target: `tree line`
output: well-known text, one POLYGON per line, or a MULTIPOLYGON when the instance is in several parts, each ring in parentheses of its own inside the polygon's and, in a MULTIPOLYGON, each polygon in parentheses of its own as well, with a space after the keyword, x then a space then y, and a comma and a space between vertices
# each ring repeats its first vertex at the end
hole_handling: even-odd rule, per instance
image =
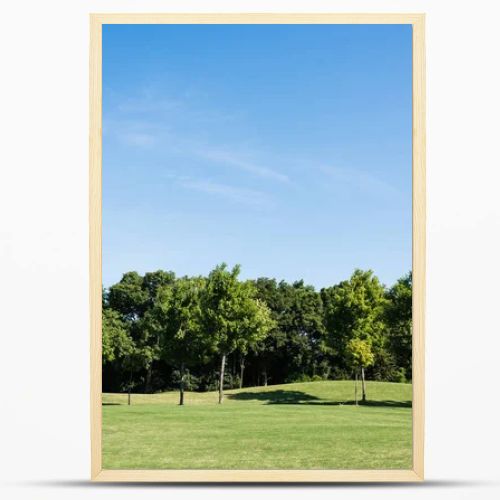
POLYGON ((103 392, 129 392, 134 391, 148 393, 174 389, 179 391, 179 403, 184 404, 184 390, 210 391, 218 389, 221 404, 224 389, 231 388, 316 380, 362 378, 362 400, 366 399, 365 379, 400 382, 411 381, 412 272, 400 278, 391 288, 385 287, 371 271, 355 270, 349 279, 319 291, 301 281, 290 283, 267 278, 243 281, 239 279, 240 267, 229 268, 223 264, 213 269, 207 277, 176 277, 174 273, 161 270, 140 275, 136 272, 125 273, 119 282, 103 290, 102 338, 103 392))

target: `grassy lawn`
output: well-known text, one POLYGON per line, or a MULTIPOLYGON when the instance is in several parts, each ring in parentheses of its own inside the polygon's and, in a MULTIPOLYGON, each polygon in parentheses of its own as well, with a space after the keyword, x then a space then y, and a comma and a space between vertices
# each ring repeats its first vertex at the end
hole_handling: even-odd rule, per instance
POLYGON ((178 392, 172 392, 150 395, 132 394, 132 406, 127 406, 127 396, 123 394, 103 394, 103 468, 110 469, 336 469, 342 468, 365 469, 411 469, 412 433, 411 384, 367 382, 368 405, 353 406, 353 381, 326 381, 251 388, 227 391, 223 405, 217 405, 217 393, 186 393, 185 406, 178 406, 178 392))

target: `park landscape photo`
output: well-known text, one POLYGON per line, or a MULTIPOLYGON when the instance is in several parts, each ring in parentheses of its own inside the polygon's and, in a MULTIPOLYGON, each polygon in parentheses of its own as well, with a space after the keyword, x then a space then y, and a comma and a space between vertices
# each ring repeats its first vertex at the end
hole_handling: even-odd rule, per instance
POLYGON ((102 310, 102 464, 104 469, 412 469, 412 33, 410 25, 109 25, 103 25, 102 310))

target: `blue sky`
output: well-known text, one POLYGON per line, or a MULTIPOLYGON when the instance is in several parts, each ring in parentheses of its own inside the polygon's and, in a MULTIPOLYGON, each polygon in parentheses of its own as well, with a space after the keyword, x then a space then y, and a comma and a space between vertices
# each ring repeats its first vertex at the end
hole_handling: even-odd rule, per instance
POLYGON ((125 271, 173 270, 179 275, 206 275, 217 263, 242 264, 242 278, 265 276, 291 281, 300 279, 319 288, 347 279, 355 268, 372 269, 387 286, 411 269, 411 27, 407 25, 107 25, 103 27, 103 283, 105 287, 119 280, 125 271))

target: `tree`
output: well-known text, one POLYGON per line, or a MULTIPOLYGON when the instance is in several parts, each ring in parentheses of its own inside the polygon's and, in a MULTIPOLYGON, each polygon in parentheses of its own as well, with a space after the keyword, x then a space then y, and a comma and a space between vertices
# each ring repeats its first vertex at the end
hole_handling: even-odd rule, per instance
POLYGON ((350 359, 352 364, 355 369, 355 402, 357 406, 357 384, 358 370, 361 369, 362 391, 362 401, 366 402, 366 396, 364 372, 364 368, 372 365, 374 361, 374 355, 369 341, 358 338, 353 338, 347 343, 346 350, 347 354, 350 359))
POLYGON ((202 306, 205 327, 212 350, 218 353, 220 357, 219 392, 219 405, 223 400, 224 376, 226 357, 237 349, 242 353, 246 353, 248 348, 264 338, 272 328, 273 323, 267 306, 256 298, 255 288, 251 282, 238 282, 240 267, 236 265, 230 272, 227 268, 226 263, 218 266, 209 274, 203 295, 202 306))
POLYGON ((150 308, 154 306, 158 297, 159 292, 165 288, 171 286, 175 283, 176 278, 174 273, 170 271, 167 272, 160 270, 152 272, 147 272, 142 279, 141 286, 142 291, 145 292, 142 296, 148 308, 150 308))
POLYGON ((291 286, 281 282, 280 287, 285 292, 286 302, 286 308, 280 313, 279 323, 286 336, 285 348, 287 349, 287 356, 292 360, 292 364, 289 376, 308 376, 313 377, 317 375, 316 371, 323 352, 323 346, 325 331, 323 321, 323 308, 321 298, 312 286, 306 284, 302 280, 294 282, 291 286))
MULTIPOLYGON (((175 282, 175 273, 158 270, 157 271, 145 273, 141 285, 143 292, 143 320, 148 325, 148 317, 151 311, 155 306, 162 291, 163 290, 172 286, 175 282)), ((145 390, 146 394, 152 391, 152 377, 154 364, 160 359, 160 341, 159 332, 153 329, 144 328, 141 337, 141 344, 148 349, 149 357, 150 361, 145 364, 146 368, 145 390)))
POLYGON ((127 330, 133 343, 133 348, 121 361, 121 367, 123 371, 124 380, 123 384, 129 394, 129 402, 132 387, 137 385, 132 377, 143 369, 149 368, 153 352, 151 348, 147 348, 147 344, 144 341, 144 330, 142 326, 141 321, 147 308, 147 293, 143 288, 143 277, 133 270, 124 274, 119 282, 109 288, 106 295, 107 304, 109 308, 120 314, 122 320, 127 326, 127 330))
POLYGON ((202 362, 206 351, 207 339, 202 330, 202 317, 200 303, 200 296, 204 287, 204 280, 200 278, 191 279, 183 278, 178 280, 171 287, 163 289, 159 296, 158 303, 151 316, 152 320, 150 327, 160 331, 162 358, 174 366, 178 367, 180 372, 179 391, 179 404, 184 405, 185 373, 186 367, 202 362))
POLYGON ((129 272, 124 274, 120 282, 110 287, 106 295, 109 306, 120 313, 127 324, 130 334, 135 344, 133 367, 133 373, 144 373, 144 392, 151 392, 151 382, 154 363, 159 360, 160 355, 159 338, 159 331, 151 326, 151 311, 155 306, 159 294, 162 289, 170 287, 175 281, 175 273, 160 270, 147 273, 143 277, 136 272, 129 272))
POLYGON ((396 284, 387 291, 387 301, 385 313, 385 319, 389 332, 389 343, 397 365, 404 370, 406 379, 412 379, 412 273, 410 272, 398 280, 396 284))
POLYGON ((102 329, 102 347, 103 365, 109 363, 117 363, 121 364, 122 368, 130 374, 128 381, 122 387, 128 391, 128 404, 131 405, 131 391, 134 384, 133 379, 133 374, 140 366, 141 355, 139 350, 130 335, 127 323, 123 320, 118 312, 108 307, 103 308, 102 329))
POLYGON ((123 274, 121 281, 110 287, 107 294, 107 299, 109 307, 120 313, 126 321, 134 322, 142 317, 147 307, 147 302, 148 296, 147 292, 143 287, 143 277, 134 271, 123 274))
POLYGON ((102 319, 102 354, 103 364, 113 362, 126 356, 131 354, 134 348, 133 342, 127 330, 127 325, 121 318, 119 313, 109 308, 104 308, 102 319))
POLYGON ((264 386, 269 379, 276 383, 307 379, 311 377, 325 377, 328 373, 328 368, 325 364, 325 359, 323 346, 325 330, 323 323, 323 309, 320 294, 311 286, 305 285, 302 280, 289 284, 283 281, 277 283, 275 279, 259 278, 254 282, 258 298, 265 302, 271 312, 275 325, 263 341, 258 343, 255 355, 250 361, 255 364, 259 375, 263 374, 264 386))
POLYGON ((135 272, 125 273, 120 281, 103 291, 103 388, 111 392, 138 388, 142 391, 178 389, 182 393, 191 381, 204 391, 219 388, 221 402, 224 387, 238 385, 264 385, 322 378, 348 378, 354 373, 361 378, 364 386, 365 379, 396 381, 411 380, 412 280, 411 272, 389 289, 384 288, 371 271, 355 271, 349 279, 319 292, 302 281, 291 283, 265 278, 243 283, 238 280, 239 267, 230 270, 224 265, 213 270, 209 278, 176 278, 174 273, 161 270, 140 275, 135 272), (353 339, 367 341, 374 358, 372 364, 357 366, 349 342, 353 339))
MULTIPOLYGON (((260 374, 264 374, 264 385, 266 385, 269 379, 275 380, 282 374, 276 372, 276 368, 279 370, 285 367, 285 363, 278 359, 279 355, 282 351, 285 345, 286 335, 283 331, 279 323, 280 315, 284 308, 283 295, 275 279, 259 278, 252 283, 256 290, 256 297, 268 306, 273 323, 273 327, 264 338, 256 343, 251 350, 254 370, 257 374, 257 384, 260 380, 260 374)), ((243 353, 241 359, 240 387, 243 387, 243 380, 245 356, 243 353)))
MULTIPOLYGON (((367 350, 367 346, 363 344, 350 344, 353 338, 366 342, 369 346, 371 352, 384 348, 385 338, 384 312, 387 300, 385 296, 385 289, 372 271, 363 271, 358 269, 354 271, 350 279, 331 288, 322 290, 326 312, 325 317, 325 322, 329 335, 329 343, 337 354, 337 359, 341 359, 347 368, 356 370, 357 366, 353 363, 352 350, 354 346, 367 350)), ((361 374, 363 390, 363 401, 366 401, 365 378, 364 368, 370 365, 361 365, 361 374)))

